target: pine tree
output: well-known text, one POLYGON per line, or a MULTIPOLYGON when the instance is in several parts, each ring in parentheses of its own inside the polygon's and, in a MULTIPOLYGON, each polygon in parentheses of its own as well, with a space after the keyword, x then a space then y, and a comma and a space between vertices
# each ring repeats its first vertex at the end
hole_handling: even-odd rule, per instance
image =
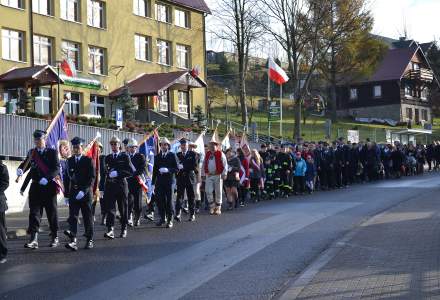
POLYGON ((205 120, 205 118, 202 107, 199 105, 197 105, 194 110, 194 115, 195 121, 198 127, 202 126, 205 120))
POLYGON ((131 94, 128 86, 124 85, 121 95, 117 98, 117 102, 121 107, 123 111, 124 120, 129 121, 131 121, 135 119, 135 115, 137 108, 137 104, 135 99, 131 97, 131 94))

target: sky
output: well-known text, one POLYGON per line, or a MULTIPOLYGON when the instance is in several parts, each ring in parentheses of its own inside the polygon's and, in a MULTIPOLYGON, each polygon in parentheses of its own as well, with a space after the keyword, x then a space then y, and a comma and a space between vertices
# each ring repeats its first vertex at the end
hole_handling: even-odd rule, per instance
MULTIPOLYGON (((375 20, 375 24, 373 29, 373 33, 397 39, 404 34, 406 27, 407 37, 415 40, 421 43, 431 41, 435 39, 440 39, 440 0, 367 0, 370 11, 371 10, 375 20)), ((223 50, 228 51, 233 51, 230 45, 218 40, 214 34, 209 32, 213 30, 219 30, 213 25, 212 16, 209 16, 207 22, 207 48, 219 51, 223 50)), ((216 0, 205 0, 211 8, 215 7, 216 0)))

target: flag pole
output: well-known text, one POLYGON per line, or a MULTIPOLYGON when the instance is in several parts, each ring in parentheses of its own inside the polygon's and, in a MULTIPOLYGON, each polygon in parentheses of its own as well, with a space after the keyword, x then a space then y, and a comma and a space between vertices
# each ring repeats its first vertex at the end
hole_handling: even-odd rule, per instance
MULTIPOLYGON (((49 125, 46 129, 46 136, 48 136, 50 132, 53 128, 54 127, 56 122, 60 116, 63 111, 64 108, 65 98, 61 104, 61 105, 53 119, 51 121, 49 125)), ((30 162, 31 157, 29 156, 27 156, 25 161, 23 165, 23 171, 26 170, 26 169, 30 162)), ((15 181, 17 183, 21 180, 19 179, 23 176, 17 176, 17 177, 15 181)))
POLYGON ((270 70, 269 65, 269 61, 268 59, 267 77, 267 99, 268 117, 268 130, 269 140, 271 136, 271 130, 270 113, 270 109, 269 111, 270 105, 270 78, 269 74, 270 70))
POLYGON ((283 96, 282 89, 282 84, 280 84, 280 133, 281 141, 283 141, 283 101, 282 94, 283 96))

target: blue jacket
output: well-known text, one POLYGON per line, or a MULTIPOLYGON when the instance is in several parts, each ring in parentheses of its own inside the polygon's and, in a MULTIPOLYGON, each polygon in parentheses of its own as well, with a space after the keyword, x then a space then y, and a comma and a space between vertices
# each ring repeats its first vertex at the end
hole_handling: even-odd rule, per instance
POLYGON ((306 162, 307 169, 305 173, 305 178, 308 181, 312 181, 316 175, 316 168, 314 163, 306 162))
POLYGON ((295 169, 294 176, 305 176, 306 170, 307 170, 307 166, 305 160, 301 158, 300 160, 296 160, 296 165, 295 169))

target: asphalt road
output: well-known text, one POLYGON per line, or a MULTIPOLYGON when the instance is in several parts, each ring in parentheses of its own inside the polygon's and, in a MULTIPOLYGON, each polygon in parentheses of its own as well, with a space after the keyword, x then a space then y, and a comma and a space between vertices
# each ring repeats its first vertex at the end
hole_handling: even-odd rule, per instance
MULTIPOLYGON (((316 193, 310 196, 295 197, 254 204, 232 212, 226 212, 220 216, 199 215, 195 223, 182 222, 172 229, 158 228, 144 221, 141 227, 130 231, 127 238, 108 241, 103 238, 103 228, 97 224, 96 247, 92 251, 83 250, 73 253, 61 246, 55 249, 47 247, 49 240, 45 233, 40 240, 40 249, 34 251, 23 249, 24 237, 11 240, 9 245, 11 249, 8 263, 0 266, 0 297, 6 299, 130 299, 134 298, 143 299, 275 299, 284 293, 292 279, 318 258, 333 243, 371 217, 398 204, 417 197, 437 197, 440 186, 439 174, 428 174, 423 176, 353 186, 347 189, 316 193)), ((16 217, 10 220, 15 227, 21 220, 16 217)))

